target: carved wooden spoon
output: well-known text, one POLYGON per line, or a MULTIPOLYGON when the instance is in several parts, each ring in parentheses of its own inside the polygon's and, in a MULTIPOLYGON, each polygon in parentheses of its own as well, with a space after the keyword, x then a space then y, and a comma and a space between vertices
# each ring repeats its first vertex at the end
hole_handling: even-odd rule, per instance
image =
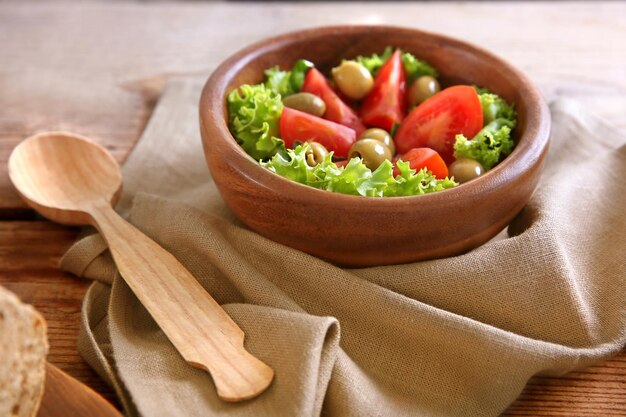
POLYGON ((50 220, 65 224, 76 225, 92 224, 100 231, 107 243, 121 275, 138 298, 186 361, 193 366, 207 370, 211 375, 216 386, 218 396, 225 401, 239 401, 252 398, 264 391, 271 383, 274 373, 272 369, 246 351, 243 346, 244 333, 186 269, 168 252, 119 216, 112 207, 120 193, 122 180, 118 164, 105 149, 84 137, 64 132, 49 132, 33 136, 20 143, 11 154, 9 161, 9 173, 11 180, 26 203, 50 220))

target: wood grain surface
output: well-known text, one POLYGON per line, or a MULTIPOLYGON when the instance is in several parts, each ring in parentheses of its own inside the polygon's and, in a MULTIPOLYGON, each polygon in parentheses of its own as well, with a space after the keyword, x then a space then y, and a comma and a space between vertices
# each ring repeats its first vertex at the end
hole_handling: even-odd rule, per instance
MULTIPOLYGON (((9 185, 6 166, 9 153, 20 140, 41 130, 66 129, 92 137, 123 161, 143 130, 168 75, 209 74, 225 57, 255 40, 287 31, 326 24, 359 23, 387 23, 444 33, 482 46, 515 64, 539 86, 547 100, 562 97, 575 98, 620 129, 626 129, 626 47, 626 4, 622 2, 473 2, 357 4, 353 3, 234 3, 226 2, 170 4, 166 3, 34 3, 18 1, 0 4, 0 204, 0 253, 0 283, 40 310, 48 321, 51 349, 48 360, 113 401, 113 393, 78 355, 76 344, 82 298, 88 283, 58 270, 58 260, 77 236, 77 230, 35 220, 37 216, 26 208, 9 185)), ((557 378, 534 377, 519 398, 504 415, 515 416, 626 416, 626 350, 618 356, 601 364, 557 378)))

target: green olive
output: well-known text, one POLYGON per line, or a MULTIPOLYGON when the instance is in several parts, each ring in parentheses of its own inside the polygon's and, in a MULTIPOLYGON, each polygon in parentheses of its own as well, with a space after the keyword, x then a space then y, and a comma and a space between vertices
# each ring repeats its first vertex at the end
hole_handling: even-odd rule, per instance
POLYGON ((365 165, 370 169, 373 170, 377 169, 385 160, 391 160, 393 156, 389 148, 379 141, 375 139, 366 138, 359 140, 353 144, 349 152, 349 159, 356 157, 360 157, 365 165))
POLYGON ((390 134, 386 131, 382 129, 378 128, 371 128, 364 131, 359 135, 359 139, 374 139, 385 144, 389 149, 392 155, 395 155, 395 145, 393 140, 390 134))
POLYGON ((464 183, 473 179, 483 174, 485 171, 482 165, 476 160, 462 158, 458 159, 449 166, 449 175, 454 177, 454 179, 460 183, 464 183))
POLYGON ((309 146, 305 153, 306 162, 309 166, 313 167, 322 162, 328 153, 327 149, 322 145, 316 142, 308 142, 309 146))
POLYGON ((440 91, 440 86, 438 82, 435 78, 431 76, 426 75, 418 78, 413 82, 409 88, 408 94, 409 100, 409 106, 415 106, 421 103, 435 94, 440 91))
POLYGON ((373 78, 369 71, 362 65, 354 61, 344 61, 337 67, 333 68, 332 75, 336 85, 342 93, 351 99, 356 100, 364 98, 372 89, 374 82, 373 78))
POLYGON ((322 117, 326 110, 325 102, 319 97, 310 93, 302 92, 285 97, 282 101, 284 106, 320 117, 322 117))

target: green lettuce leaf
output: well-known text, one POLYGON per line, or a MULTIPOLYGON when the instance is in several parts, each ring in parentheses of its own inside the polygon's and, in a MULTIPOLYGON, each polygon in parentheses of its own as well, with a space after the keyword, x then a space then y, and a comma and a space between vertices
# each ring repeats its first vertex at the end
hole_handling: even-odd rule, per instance
POLYGON ((454 147, 454 158, 465 158, 477 160, 487 170, 496 165, 502 158, 511 153, 515 143, 511 137, 511 132, 516 125, 517 114, 513 105, 507 103, 502 98, 486 89, 474 86, 478 94, 483 112, 484 128, 473 138, 469 139, 462 135, 457 135, 454 147))
POLYGON ((402 52, 402 60, 404 68, 406 73, 407 85, 409 85, 415 81, 418 78, 422 76, 427 75, 437 78, 438 76, 436 69, 424 61, 417 59, 413 54, 406 52, 402 52))
POLYGON ((511 136, 511 129, 515 126, 515 122, 504 118, 498 118, 488 124, 473 138, 469 140, 463 135, 457 135, 454 147, 454 154, 455 158, 464 158, 473 159, 479 162, 487 170, 494 166, 505 156, 511 153, 515 144, 511 136))
POLYGON ((283 97, 295 94, 291 83, 291 71, 282 71, 279 66, 275 66, 275 67, 265 70, 266 80, 265 85, 267 88, 283 97))
MULTIPOLYGON (((516 112, 513 105, 510 105, 497 95, 492 93, 485 89, 481 89, 477 88, 480 102, 483 110, 484 124, 485 126, 497 119, 506 119, 514 124, 516 120, 516 112)), ((512 128, 515 126, 509 126, 512 128)))
POLYGON ((452 179, 437 180, 430 171, 422 170, 416 173, 407 163, 401 161, 397 162, 402 174, 397 177, 393 178, 393 164, 387 160, 373 172, 365 166, 360 158, 352 158, 345 167, 338 167, 332 160, 332 154, 327 155, 321 163, 313 167, 307 165, 305 155, 310 146, 306 143, 293 149, 288 149, 283 153, 278 153, 267 162, 261 162, 262 166, 273 172, 300 183, 324 190, 346 194, 374 197, 393 196, 408 196, 428 193, 453 187, 457 184, 452 179))
POLYGON ((266 88, 262 83, 257 85, 243 85, 230 93, 227 99, 229 114, 229 127, 236 140, 249 155, 256 159, 263 159, 273 156, 279 149, 284 147, 283 142, 279 137, 279 122, 283 107, 280 95, 270 89, 266 88))
POLYGON ((278 174, 284 177, 300 183, 306 184, 316 181, 314 170, 307 164, 304 150, 302 146, 299 146, 294 149, 286 149, 285 152, 276 153, 269 162, 262 162, 261 165, 278 174))
POLYGON ((309 69, 313 68, 314 64, 309 61, 300 58, 294 65, 291 71, 282 71, 278 66, 265 70, 266 79, 265 86, 276 93, 277 93, 284 97, 297 93, 301 91, 305 76, 309 69))
POLYGON ((373 172, 363 164, 361 158, 352 158, 346 166, 334 175, 327 177, 328 182, 325 188, 326 190, 340 193, 373 197, 382 197, 384 190, 387 186, 387 182, 390 177, 382 170, 378 169, 373 172))
POLYGON ((385 192, 385 196, 408 196, 424 194, 454 187, 458 184, 450 178, 441 179, 436 179, 432 173, 424 168, 419 171, 410 168, 410 163, 399 160, 396 164, 401 174, 394 178, 394 182, 390 186, 385 192))
MULTIPOLYGON (((402 61, 409 84, 419 77, 425 75, 429 75, 435 77, 439 76, 438 75, 437 71, 430 65, 424 61, 417 59, 413 54, 406 52, 402 52, 402 61)), ((368 56, 359 56, 354 59, 368 69, 372 76, 376 76, 379 70, 392 55, 394 50, 390 47, 386 47, 381 55, 375 54, 368 56)))
POLYGON ((390 47, 386 47, 384 51, 381 55, 375 54, 368 56, 356 56, 355 61, 362 64, 374 77, 387 60, 391 57, 393 53, 393 49, 390 47))

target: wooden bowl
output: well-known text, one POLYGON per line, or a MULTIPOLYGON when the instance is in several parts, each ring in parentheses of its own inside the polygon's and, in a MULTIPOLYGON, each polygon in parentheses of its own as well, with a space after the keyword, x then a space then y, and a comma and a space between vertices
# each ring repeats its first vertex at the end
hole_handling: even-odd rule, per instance
POLYGON ((466 252, 489 240, 511 222, 529 200, 538 182, 548 146, 550 116, 547 106, 537 90, 526 77, 513 67, 485 50, 455 39, 413 29, 384 26, 336 26, 295 32, 259 42, 233 55, 218 67, 206 83, 200 98, 200 126, 205 154, 214 180, 227 205, 240 220, 253 230, 270 239, 340 265, 354 267, 394 264, 451 256, 466 252), (386 46, 399 47, 434 65, 439 70, 441 85, 474 84, 488 88, 516 106, 519 122, 514 132, 517 147, 505 160, 481 177, 451 189, 421 196, 378 198, 344 195, 316 189, 286 179, 263 168, 240 147, 229 132, 226 96, 241 84, 262 82, 264 70, 276 65, 289 69, 297 59, 304 58, 313 62, 324 73, 344 59, 364 54, 381 53, 386 46))

